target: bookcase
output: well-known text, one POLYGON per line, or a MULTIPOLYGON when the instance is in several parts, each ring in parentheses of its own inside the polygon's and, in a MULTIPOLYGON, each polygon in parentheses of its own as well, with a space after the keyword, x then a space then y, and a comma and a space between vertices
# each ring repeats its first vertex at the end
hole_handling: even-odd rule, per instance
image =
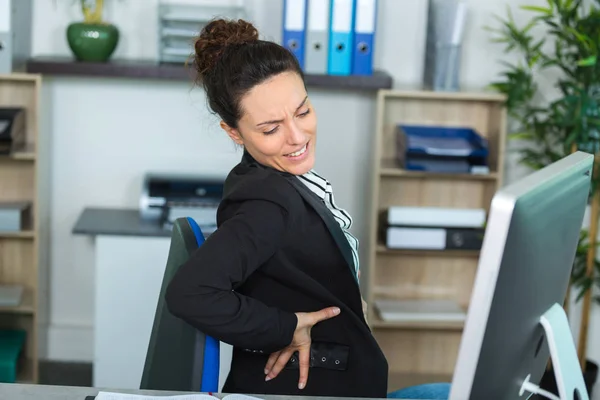
POLYGON ((0 330, 18 329, 26 332, 24 347, 17 366, 17 381, 25 383, 37 383, 38 379, 38 250, 39 231, 40 225, 38 221, 38 172, 37 168, 38 152, 38 133, 39 103, 41 80, 40 75, 16 73, 0 75, 0 107, 23 107, 25 112, 25 140, 22 146, 14 150, 11 154, 0 155, 0 202, 30 202, 25 219, 26 224, 19 232, 0 232, 0 285, 22 285, 24 289, 19 306, 0 306, 0 330))
POLYGON ((399 250, 386 248, 381 235, 383 213, 391 206, 466 208, 480 208, 488 212, 495 191, 502 185, 506 131, 505 99, 501 95, 481 93, 380 90, 378 94, 370 212, 367 302, 369 306, 369 324, 389 363, 389 389, 393 390, 411 385, 441 381, 450 382, 457 357, 464 321, 416 318, 400 321, 383 321, 375 305, 375 301, 386 299, 409 300, 448 299, 456 302, 467 312, 478 262, 479 250, 399 250), (407 124, 473 128, 489 142, 489 174, 433 173, 401 169, 396 159, 396 128, 397 124, 407 124))

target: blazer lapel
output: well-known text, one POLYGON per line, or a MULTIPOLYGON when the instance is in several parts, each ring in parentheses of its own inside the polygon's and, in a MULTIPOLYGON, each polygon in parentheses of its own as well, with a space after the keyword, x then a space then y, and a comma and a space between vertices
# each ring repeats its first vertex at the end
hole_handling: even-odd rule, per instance
POLYGON ((358 280, 352 254, 352 250, 344 233, 338 223, 331 214, 324 203, 309 189, 295 177, 292 176, 287 178, 301 195, 315 210, 323 220, 328 229, 341 252, 356 281, 358 282, 358 280))
MULTIPOLYGON (((352 253, 352 250, 344 233, 338 223, 319 197, 309 189, 294 175, 284 172, 278 171, 273 169, 273 171, 281 174, 286 177, 291 184, 296 188, 301 195, 314 209, 322 219, 340 250, 357 284, 358 284, 358 279, 352 253)), ((245 150, 241 162, 245 166, 254 166, 262 168, 268 168, 259 163, 245 150)))

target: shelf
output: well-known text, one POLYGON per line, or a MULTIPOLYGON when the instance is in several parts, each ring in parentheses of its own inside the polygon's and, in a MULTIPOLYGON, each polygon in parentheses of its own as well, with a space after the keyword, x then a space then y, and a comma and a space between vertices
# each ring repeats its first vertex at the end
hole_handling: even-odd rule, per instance
POLYGON ((34 161, 36 158, 35 147, 31 144, 27 144, 14 149, 12 153, 7 155, 4 154, 0 156, 1 159, 5 159, 23 161, 34 161))
POLYGON ((35 384, 34 377, 34 361, 30 359, 24 359, 22 363, 19 364, 20 369, 17 375, 17 383, 22 384, 35 384))
MULTIPOLYGON (((194 73, 192 68, 183 65, 162 63, 150 60, 119 60, 115 59, 105 63, 93 62, 78 62, 69 57, 39 57, 28 60, 26 72, 59 76, 114 77, 169 80, 190 82, 194 80, 194 73)), ((326 88, 369 90, 390 89, 393 84, 393 79, 389 74, 383 71, 374 71, 373 76, 361 76, 357 75, 345 76, 320 75, 306 74, 305 79, 307 86, 326 88)))
POLYGON ((407 170, 397 167, 394 160, 383 160, 381 164, 380 175, 383 177, 396 177, 420 179, 434 178, 437 179, 460 180, 475 180, 496 181, 499 177, 498 173, 494 172, 490 172, 489 174, 465 174, 443 173, 436 173, 416 171, 407 170))
POLYGON ((377 329, 413 329, 417 330, 421 329, 436 330, 462 330, 464 327, 464 321, 421 321, 399 322, 384 321, 377 317, 370 323, 370 327, 377 329))
POLYGON ((377 253, 380 254, 390 255, 409 256, 420 256, 451 257, 479 257, 481 251, 477 250, 424 250, 394 249, 390 249, 382 245, 377 245, 377 253))
POLYGON ((389 371, 388 387, 390 392, 411 386, 432 383, 451 383, 452 379, 452 374, 437 374, 415 373, 401 372, 389 371))
POLYGON ((379 95, 384 98, 411 100, 416 100, 420 99, 427 100, 445 100, 465 102, 483 102, 504 103, 507 99, 505 95, 494 92, 489 92, 469 91, 467 90, 454 92, 450 91, 416 90, 408 89, 396 89, 392 90, 382 90, 379 95))
POLYGON ((36 157, 35 153, 33 152, 16 152, 9 155, 0 155, 0 160, 7 160, 26 161, 35 161, 36 157))
POLYGON ((0 238, 17 239, 33 239, 35 236, 35 232, 30 230, 23 230, 25 231, 13 232, 4 232, 0 231, 0 238))
POLYGON ((17 152, 10 155, 9 154, 8 158, 16 160, 27 161, 35 161, 36 157, 36 156, 34 152, 17 152))
POLYGON ((25 314, 23 315, 31 314, 31 315, 35 314, 35 306, 33 303, 33 298, 32 294, 30 290, 25 289, 23 293, 22 300, 20 305, 15 307, 8 307, 0 306, 0 313, 21 314, 25 314))
POLYGON ((0 283, 22 285, 24 289, 19 305, 12 307, 4 306, 0 308, 0 329, 17 329, 26 331, 26 341, 17 366, 17 383, 37 384, 38 346, 39 337, 38 333, 37 308, 39 277, 38 273, 39 269, 38 252, 47 246, 46 239, 39 237, 40 216, 36 208, 40 195, 37 183, 47 180, 45 176, 48 168, 38 165, 39 116, 43 114, 40 110, 40 99, 42 78, 39 74, 12 73, 0 75, 0 101, 4 107, 22 107, 25 111, 25 134, 22 142, 13 143, 10 154, 0 155, 0 202, 30 202, 30 208, 23 214, 23 224, 18 231, 0 231, 0 283), (38 243, 38 239, 42 239, 43 243, 38 243))

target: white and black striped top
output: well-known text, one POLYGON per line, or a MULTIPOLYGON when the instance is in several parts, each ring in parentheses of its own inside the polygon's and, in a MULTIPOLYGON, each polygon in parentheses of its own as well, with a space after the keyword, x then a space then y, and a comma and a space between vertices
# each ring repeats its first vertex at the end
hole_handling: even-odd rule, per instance
POLYGON ((303 175, 299 175, 298 178, 300 181, 320 198, 321 198, 327 207, 332 213, 345 235, 351 247, 354 262, 355 272, 358 276, 359 266, 359 260, 358 253, 359 241, 349 231, 353 221, 349 213, 335 204, 332 186, 327 180, 316 173, 316 172, 312 170, 303 175))

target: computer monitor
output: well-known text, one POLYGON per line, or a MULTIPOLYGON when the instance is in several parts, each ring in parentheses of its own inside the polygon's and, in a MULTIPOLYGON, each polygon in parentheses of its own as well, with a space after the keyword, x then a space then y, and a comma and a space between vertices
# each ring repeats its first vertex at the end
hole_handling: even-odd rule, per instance
POLYGON ((526 399, 531 391, 540 381, 551 354, 561 399, 588 399, 571 332, 563 307, 590 190, 593 156, 582 152, 576 152, 524 178, 497 191, 492 201, 476 276, 451 387, 450 400, 485 399, 526 399))

